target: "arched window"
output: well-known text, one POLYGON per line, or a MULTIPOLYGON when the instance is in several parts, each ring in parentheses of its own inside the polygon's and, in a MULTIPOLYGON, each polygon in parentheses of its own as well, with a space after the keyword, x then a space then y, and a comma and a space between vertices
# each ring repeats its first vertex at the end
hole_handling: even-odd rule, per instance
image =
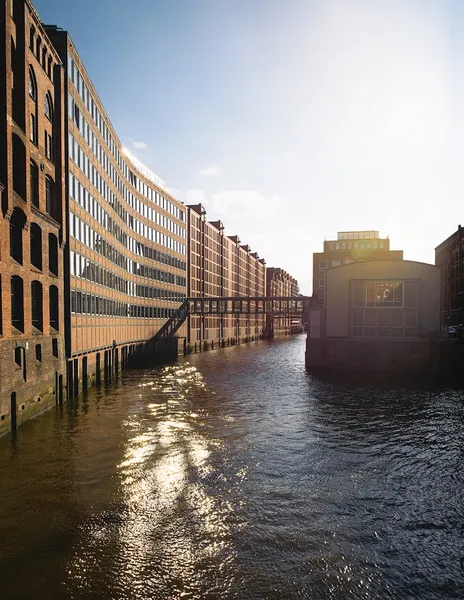
POLYGON ((30 229, 30 260, 31 264, 40 270, 42 270, 42 231, 40 227, 37 223, 32 223, 30 229))
POLYGON ((38 125, 37 102, 37 87, 36 78, 33 70, 31 66, 29 68, 29 96, 34 101, 34 105, 30 113, 30 133, 29 135, 30 141, 36 145, 38 144, 38 125))
POLYGON ((57 237, 53 233, 49 233, 48 240, 49 238, 49 271, 54 275, 58 276, 58 242, 57 237))
POLYGON ((43 297, 42 284, 38 281, 32 281, 31 286, 31 306, 32 322, 32 326, 42 332, 43 330, 43 297))
POLYGON ((33 70, 32 67, 29 67, 29 95, 32 99, 32 100, 36 102, 37 100, 37 85, 35 75, 33 70))
POLYGON ((53 105, 50 93, 48 91, 44 98, 44 113, 46 117, 47 117, 49 121, 52 121, 53 117, 53 105))
POLYGON ((30 199, 31 203, 37 207, 39 207, 39 172, 37 164, 32 160, 30 160, 30 199))
POLYGON ((23 211, 15 207, 10 219, 10 255, 14 260, 20 264, 23 264, 23 228, 26 222, 26 217, 23 211))
POLYGON ((13 189, 24 201, 26 198, 26 154, 25 147, 21 139, 15 134, 13 134, 12 139, 13 165, 13 189))
POLYGON ((24 332, 24 298, 23 281, 21 277, 15 275, 11 277, 11 322, 13 327, 22 332, 24 332))
POLYGON ((58 303, 59 299, 58 294, 58 287, 53 285, 49 287, 49 311, 50 327, 58 331, 59 329, 59 312, 58 303))
POLYGON ((29 44, 30 50, 34 51, 35 30, 35 29, 32 25, 30 28, 29 39, 29 44))

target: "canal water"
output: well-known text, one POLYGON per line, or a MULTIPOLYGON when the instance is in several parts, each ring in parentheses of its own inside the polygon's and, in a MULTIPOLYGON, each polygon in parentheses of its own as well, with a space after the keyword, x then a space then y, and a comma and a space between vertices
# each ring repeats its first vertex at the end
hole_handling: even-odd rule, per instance
POLYGON ((0 599, 109 599, 113 600, 196 599, 396 599, 464 599, 464 436, 464 395, 458 391, 384 390, 350 387, 318 380, 304 372, 304 335, 283 341, 263 342, 192 356, 173 365, 152 370, 127 372, 110 388, 90 391, 84 396, 23 425, 14 440, 9 435, 0 439, 0 599))

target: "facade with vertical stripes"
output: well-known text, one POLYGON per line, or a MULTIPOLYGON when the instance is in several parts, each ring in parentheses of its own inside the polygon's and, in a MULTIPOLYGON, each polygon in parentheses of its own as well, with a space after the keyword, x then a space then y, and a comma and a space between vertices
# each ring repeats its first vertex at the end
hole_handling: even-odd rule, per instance
MULTIPOLYGON (((188 297, 214 297, 265 296, 266 274, 265 261, 259 258, 258 253, 253 253, 248 245, 242 245, 239 236, 227 236, 222 221, 207 221, 205 208, 200 204, 187 206, 189 271, 188 280, 188 297)), ((265 323, 263 315, 222 315, 218 317, 212 316, 189 316, 187 324, 187 343, 192 349, 209 347, 224 343, 238 343, 242 341, 256 339, 262 336, 265 323)))
POLYGON ((90 382, 117 369, 135 347, 151 338, 185 298, 187 285, 186 211, 184 205, 169 194, 163 181, 141 164, 123 148, 73 43, 68 33, 55 27, 46 27, 47 32, 61 57, 65 72, 65 104, 68 217, 69 236, 67 277, 69 293, 67 306, 68 358, 68 387, 76 394, 90 382))

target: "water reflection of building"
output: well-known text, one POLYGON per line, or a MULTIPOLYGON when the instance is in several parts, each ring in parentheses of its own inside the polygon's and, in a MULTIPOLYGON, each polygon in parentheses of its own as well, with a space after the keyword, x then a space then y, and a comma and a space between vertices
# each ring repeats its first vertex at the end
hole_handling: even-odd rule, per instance
POLYGON ((61 61, 30 2, 26 0, 6 0, 1 4, 0 35, 2 51, 0 55, 1 74, 0 103, 2 114, 0 121, 0 188, 4 186, 1 196, 0 230, 0 434, 62 399, 65 375, 63 262, 63 247, 66 241, 64 197, 65 189, 63 111, 64 84, 61 61))
POLYGON ((437 366, 440 331, 440 269, 432 265, 410 261, 366 261, 327 270, 325 307, 310 309, 310 325, 307 344, 306 363, 308 368, 356 371, 433 371, 437 366))
POLYGON ((464 229, 459 225, 457 230, 444 241, 435 248, 435 265, 442 270, 442 280, 441 284, 442 294, 442 323, 450 325, 453 324, 459 324, 464 322, 464 229))
MULTIPOLYGON (((188 206, 188 255, 189 259, 188 282, 188 297, 224 297, 265 296, 265 261, 247 245, 241 243, 239 236, 227 236, 222 221, 207 221, 205 208, 200 204, 188 206)), ((259 338, 263 331, 264 315, 221 315, 220 317, 208 316, 187 316, 187 343, 194 348, 196 344, 208 345, 231 341, 236 342, 259 338)))
POLYGON ((403 250, 390 250, 390 237, 381 238, 378 231, 351 231, 349 232, 339 232, 336 240, 325 240, 323 252, 313 253, 313 295, 317 295, 322 306, 324 303, 325 295, 326 273, 328 269, 350 263, 371 260, 403 260, 403 250))

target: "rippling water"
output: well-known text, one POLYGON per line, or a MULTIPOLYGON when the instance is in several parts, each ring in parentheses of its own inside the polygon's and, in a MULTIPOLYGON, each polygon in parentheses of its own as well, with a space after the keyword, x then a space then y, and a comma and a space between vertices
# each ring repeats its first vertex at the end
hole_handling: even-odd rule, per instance
POLYGON ((304 336, 280 342, 252 344, 194 356, 170 366, 151 371, 127 372, 112 388, 90 391, 86 396, 21 426, 16 439, 0 438, 0 598, 149 600, 158 599, 447 599, 464 598, 464 519, 464 407, 463 392, 359 389, 321 382, 304 372, 304 336))

